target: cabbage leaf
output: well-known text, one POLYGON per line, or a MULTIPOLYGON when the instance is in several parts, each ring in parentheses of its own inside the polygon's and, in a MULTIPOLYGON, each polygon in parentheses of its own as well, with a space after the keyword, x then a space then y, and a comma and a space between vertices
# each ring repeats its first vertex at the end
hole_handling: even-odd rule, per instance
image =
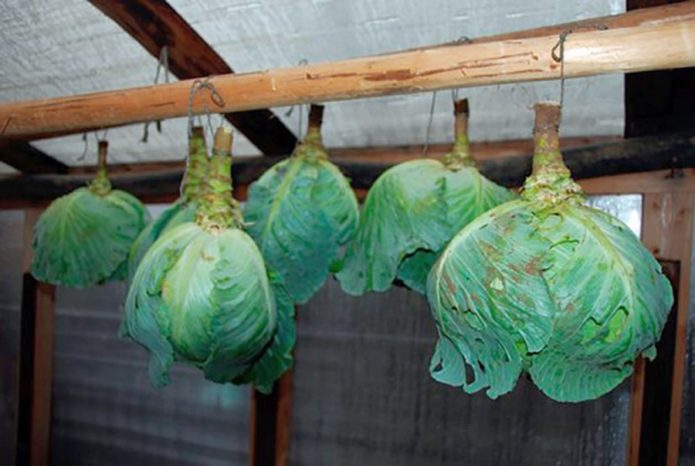
POLYGON ((434 379, 472 393, 486 388, 488 397, 495 398, 512 390, 521 372, 528 372, 536 385, 548 396, 559 401, 575 402, 596 398, 611 390, 632 373, 634 359, 641 354, 651 356, 673 302, 672 290, 658 263, 626 225, 606 213, 584 206, 581 190, 572 180, 557 147, 557 123, 560 109, 552 107, 554 125, 537 115, 536 150, 533 173, 526 181, 522 199, 496 207, 466 226, 453 238, 431 270, 428 280, 427 295, 439 335, 430 367, 434 379))
POLYGON ((34 256, 30 270, 37 280, 58 285, 80 288, 103 283, 107 281, 124 279, 127 271, 127 257, 132 243, 149 221, 149 215, 144 205, 135 197, 121 190, 113 190, 106 174, 105 159, 106 146, 102 143, 100 147, 100 167, 96 177, 89 186, 80 188, 53 201, 40 217, 35 227, 33 242, 34 256))
POLYGON ((349 243, 337 277, 346 293, 360 295, 370 291, 386 291, 396 280, 424 295, 428 272, 442 249, 461 228, 486 211, 514 198, 514 194, 484 177, 475 167, 475 162, 470 155, 466 129, 467 111, 457 114, 457 132, 454 146, 443 162, 431 159, 414 160, 399 164, 384 172, 371 187, 366 199, 355 238, 349 243))
MULTIPOLYGON (((263 356, 277 331, 277 318, 275 300, 263 258, 253 239, 239 228, 243 225, 231 193, 231 133, 221 128, 216 136, 216 145, 209 163, 205 194, 199 201, 194 222, 187 222, 165 231, 145 254, 134 275, 126 301, 122 332, 150 351, 149 371, 152 382, 158 386, 167 385, 169 370, 174 361, 182 361, 201 369, 207 378, 218 383, 232 382, 245 375, 263 356)), ((258 376, 262 383, 266 382, 265 373, 258 376)))
POLYGON ((247 230, 256 241, 269 267, 278 273, 292 299, 299 304, 309 300, 324 282, 340 253, 341 248, 353 235, 358 222, 359 213, 357 201, 348 181, 336 166, 330 162, 321 142, 319 126, 310 126, 304 141, 299 145, 290 158, 273 166, 259 179, 251 185, 244 213, 247 230))
POLYGON ((294 360, 293 353, 296 340, 296 333, 294 305, 291 298, 284 288, 277 274, 270 272, 269 277, 275 300, 277 315, 277 330, 270 344, 257 361, 241 376, 234 380, 234 384, 254 383, 256 389, 262 393, 268 394, 272 391, 273 383, 292 366, 294 360))

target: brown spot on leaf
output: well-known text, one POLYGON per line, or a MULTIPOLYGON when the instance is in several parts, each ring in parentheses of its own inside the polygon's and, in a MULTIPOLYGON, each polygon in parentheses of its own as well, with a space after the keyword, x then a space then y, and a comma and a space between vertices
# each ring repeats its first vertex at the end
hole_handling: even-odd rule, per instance
POLYGON ((451 279, 448 274, 444 274, 443 277, 444 280, 450 293, 452 293, 452 294, 456 292, 456 287, 452 280, 451 279))
POLYGON ((534 274, 538 272, 538 257, 533 257, 530 261, 525 264, 524 271, 528 274, 534 274))

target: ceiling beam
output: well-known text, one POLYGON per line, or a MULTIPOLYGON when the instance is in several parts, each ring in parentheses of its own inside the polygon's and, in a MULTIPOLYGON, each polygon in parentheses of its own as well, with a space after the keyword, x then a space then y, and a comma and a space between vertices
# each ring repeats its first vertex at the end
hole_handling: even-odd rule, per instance
MULTIPOLYGON (((564 159, 576 180, 581 179, 670 169, 670 178, 674 184, 678 183, 680 170, 695 168, 695 134, 688 133, 631 139, 564 150, 564 159)), ((0 207, 22 203, 28 204, 45 202, 84 185, 91 179, 92 174, 38 175, 11 177, 0 179, 0 207)), ((183 169, 173 169, 154 173, 135 173, 113 174, 110 178, 114 187, 128 191, 146 200, 178 195, 183 169)), ((505 186, 520 187, 531 170, 532 155, 527 154, 492 158, 479 162, 481 172, 491 179, 505 186)), ((376 160, 371 162, 342 159, 334 160, 349 179, 354 190, 364 190, 369 188, 381 173, 393 166, 396 162, 376 160)), ((237 193, 257 179, 271 166, 283 158, 277 157, 247 157, 235 159, 233 171, 233 183, 237 193)), ((635 192, 640 192, 640 187, 635 185, 635 192)))
POLYGON ((36 137, 48 133, 81 131, 86 126, 110 127, 150 120, 185 116, 190 112, 203 115, 210 107, 220 112, 231 112, 299 104, 431 91, 441 89, 568 78, 614 73, 685 67, 695 65, 695 1, 647 9, 648 14, 624 14, 590 20, 594 25, 572 32, 564 47, 564 65, 557 61, 558 35, 545 28, 519 32, 525 38, 512 40, 509 35, 495 36, 471 42, 337 61, 239 74, 220 75, 210 78, 223 102, 205 98, 189 107, 189 95, 192 81, 186 81, 34 101, 13 102, 0 105, 0 132, 6 137, 36 137))
MULTIPOLYGON (((169 70, 180 79, 191 79, 209 76, 235 73, 223 58, 164 0, 89 0, 92 4, 119 25, 154 57, 159 58, 161 50, 164 46, 168 47, 169 70)), ((270 155, 290 154, 296 143, 296 139, 293 134, 272 111, 264 109, 225 114, 228 121, 251 141, 263 154, 270 155)))
POLYGON ((63 174, 68 173, 68 166, 44 153, 44 152, 28 143, 23 141, 2 141, 0 144, 0 161, 24 173, 31 174, 63 174))
MULTIPOLYGON (((398 163, 423 157, 424 147, 420 145, 408 145, 404 146, 382 146, 338 148, 328 148, 327 151, 331 160, 336 161, 378 163, 398 163)), ((476 160, 481 161, 497 158, 529 154, 533 152, 533 139, 514 139, 512 140, 471 142, 471 151, 476 160)), ((159 172, 184 169, 185 162, 177 160, 175 161, 161 161, 109 164, 109 174, 159 172)), ((563 150, 612 142, 623 140, 618 136, 583 136, 561 138, 560 143, 563 150)), ((430 144, 426 153, 427 158, 442 159, 445 154, 451 151, 452 144, 430 144)), ((69 174, 88 174, 96 172, 97 167, 93 165, 70 166, 69 174)), ((245 157, 237 157, 235 161, 243 160, 245 157)))

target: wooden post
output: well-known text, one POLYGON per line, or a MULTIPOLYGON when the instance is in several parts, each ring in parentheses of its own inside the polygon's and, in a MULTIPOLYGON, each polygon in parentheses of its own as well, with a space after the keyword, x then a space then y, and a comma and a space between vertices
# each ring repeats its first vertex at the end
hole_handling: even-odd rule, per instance
POLYGON ((16 466, 47 466, 50 461, 50 436, 53 350, 54 342, 54 316, 55 286, 36 281, 29 271, 32 257, 32 249, 33 227, 41 211, 37 209, 25 210, 25 220, 23 252, 23 285, 20 328, 17 427, 17 441, 15 459, 16 466))
MULTIPOLYGON (((544 28, 476 40, 471 43, 450 44, 375 56, 242 74, 230 74, 212 77, 209 82, 217 90, 194 104, 192 110, 195 115, 208 110, 226 113, 297 104, 429 91, 441 89, 554 79, 586 76, 609 73, 678 68, 695 65, 695 2, 682 3, 604 18, 595 18, 588 22, 553 28, 544 28), (569 29, 573 31, 565 42, 562 67, 557 58, 558 33, 569 29)), ((193 80, 186 80, 173 83, 74 96, 4 104, 0 106, 0 134, 6 137, 36 138, 88 129, 185 116, 189 110, 189 96, 193 80)))
POLYGON ((250 418, 250 466, 288 466, 289 455, 292 399, 293 393, 293 371, 289 370, 277 381, 271 394, 265 395, 253 390, 252 396, 250 418))
MULTIPOLYGON (((648 194, 644 194, 643 211, 643 241, 654 255, 670 263, 668 269, 677 270, 678 282, 674 288, 676 292, 674 315, 670 317, 675 323, 672 348, 673 354, 670 380, 658 380, 655 382, 668 384, 669 393, 666 410, 660 414, 668 417, 668 431, 660 434, 667 437, 667 450, 664 455, 667 466, 674 466, 678 464, 684 372, 689 295, 690 268, 693 234, 693 208, 695 204, 695 192, 689 191, 673 193, 669 192, 648 194)), ((654 390, 658 391, 658 387, 645 387, 645 380, 648 379, 649 363, 642 362, 637 366, 633 384, 633 394, 629 446, 629 466, 648 465, 648 458, 641 458, 643 431, 643 425, 647 421, 643 416, 645 390, 654 390)))
MULTIPOLYGON (((250 412, 249 466, 289 466, 289 452, 291 437, 291 424, 293 397, 294 369, 293 366, 275 383, 272 393, 268 395, 264 395, 252 389, 250 412)), ((295 325, 298 321, 296 309, 295 311, 295 325)), ((296 364, 296 351, 294 355, 296 364)))

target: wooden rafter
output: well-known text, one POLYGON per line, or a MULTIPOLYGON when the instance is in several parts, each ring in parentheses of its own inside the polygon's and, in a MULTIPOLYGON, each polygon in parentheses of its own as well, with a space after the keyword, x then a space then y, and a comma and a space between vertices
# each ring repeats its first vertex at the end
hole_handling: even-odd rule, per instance
MULTIPOLYGON (((193 113, 200 114, 211 108, 221 112, 233 112, 295 104, 418 92, 449 88, 579 77, 600 74, 686 67, 695 65, 695 1, 648 10, 648 14, 629 13, 593 20, 594 27, 583 26, 572 32, 564 44, 564 64, 557 62, 558 35, 544 28, 518 33, 521 39, 509 34, 467 43, 440 46, 369 57, 250 73, 217 76, 210 79, 224 102, 209 100, 194 104, 193 113)), ((188 113, 190 80, 175 83, 52 99, 4 104, 0 106, 0 133, 5 137, 38 137, 42 135, 80 131, 87 127, 106 127, 151 120, 184 116, 188 113)))
MULTIPOLYGON (((329 148, 330 158, 335 161, 360 162, 388 162, 397 163, 423 157, 424 147, 420 145, 407 145, 405 146, 388 146, 329 148)), ((530 154, 533 150, 533 139, 514 139, 510 140, 471 142, 472 155, 479 161, 503 157, 530 154)), ((163 171, 182 170, 186 163, 182 161, 154 161, 130 163, 109 164, 109 174, 126 173, 159 172, 163 171)), ((617 142, 623 138, 616 136, 584 136, 562 138, 560 142, 563 150, 612 142, 617 142)), ((426 157, 440 159, 451 150, 451 144, 430 144, 427 149, 426 157)), ((69 174, 85 174, 96 173, 96 165, 85 165, 69 167, 69 174)))
MULTIPOLYGON (((92 4, 117 23, 146 49, 151 54, 157 58, 164 45, 168 47, 169 70, 180 79, 190 79, 214 75, 233 74, 233 70, 224 60, 165 0, 89 0, 92 4)), ((225 115, 229 122, 243 134, 265 155, 278 155, 290 153, 297 141, 293 134, 271 110, 264 109, 230 113, 225 115)))
POLYGON ((42 151, 28 143, 23 141, 4 141, 0 143, 0 160, 10 166, 24 173, 33 174, 41 174, 50 173, 63 174, 68 172, 68 166, 46 154, 42 151))
MULTIPOLYGON (((695 168, 695 134, 687 134, 633 139, 565 150, 563 156, 575 179, 579 179, 662 170, 667 170, 674 189, 679 180, 680 170, 695 168)), ((93 175, 37 175, 0 179, 0 205, 12 205, 20 202, 25 204, 45 202, 85 184, 93 175)), ((178 194, 182 172, 181 168, 153 173, 136 173, 114 174, 110 177, 114 187, 126 190, 148 201, 178 194)), ((486 159, 479 163, 481 171, 491 179, 509 187, 520 186, 531 170, 531 154, 486 159)), ((382 172, 394 165, 394 161, 378 161, 368 162, 343 159, 333 159, 351 180, 352 186, 357 190, 368 189, 382 172)), ((260 176, 273 164, 283 159, 279 157, 250 157, 234 159, 233 182, 237 193, 260 176)), ((635 187, 634 192, 640 192, 640 187, 635 187)), ((693 181, 690 176, 686 182, 693 181)))

